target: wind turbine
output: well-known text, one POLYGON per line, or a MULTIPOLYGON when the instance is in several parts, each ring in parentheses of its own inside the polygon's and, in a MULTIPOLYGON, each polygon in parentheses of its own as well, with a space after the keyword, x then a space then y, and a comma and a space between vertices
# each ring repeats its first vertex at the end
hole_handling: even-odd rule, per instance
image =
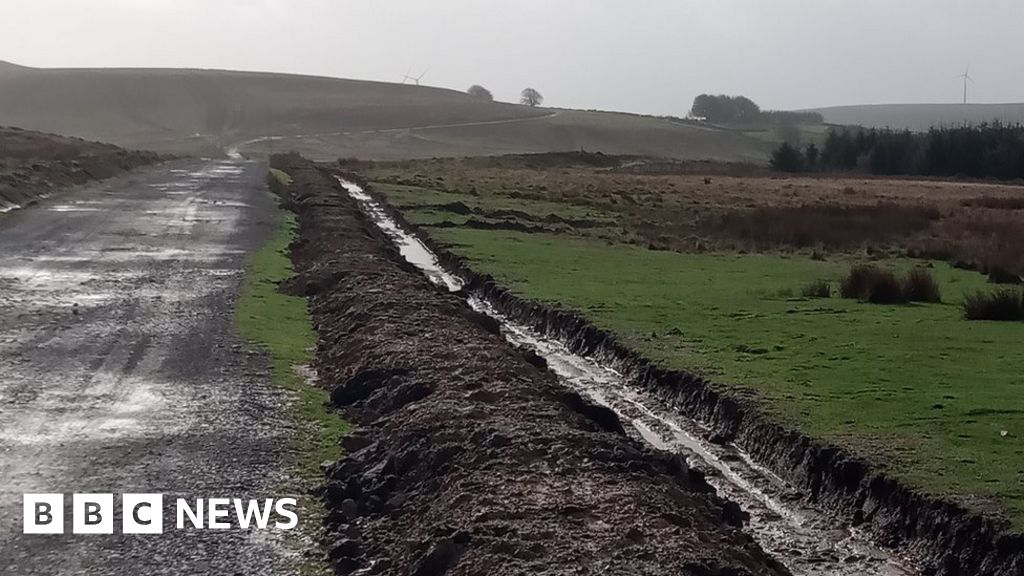
POLYGON ((427 72, 426 70, 418 76, 411 76, 409 72, 404 75, 403 84, 404 84, 408 81, 413 81, 416 86, 420 86, 420 81, 425 75, 427 72))
POLYGON ((962 75, 955 76, 963 79, 963 104, 967 104, 968 85, 968 81, 973 82, 973 79, 969 75, 969 64, 962 75))

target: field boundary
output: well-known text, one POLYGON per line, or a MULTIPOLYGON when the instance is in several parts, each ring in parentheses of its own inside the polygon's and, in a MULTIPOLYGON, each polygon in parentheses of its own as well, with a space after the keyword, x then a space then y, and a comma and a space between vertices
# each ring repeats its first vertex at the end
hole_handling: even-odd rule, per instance
POLYGON ((417 235, 438 256, 443 266, 466 281, 466 290, 483 298, 503 314, 548 336, 562 341, 573 352, 607 362, 670 407, 706 426, 716 441, 733 443, 748 453, 751 458, 799 489, 806 499, 860 529, 869 531, 880 544, 894 549, 925 567, 927 572, 946 575, 1009 576, 1024 573, 1024 535, 1011 532, 1003 519, 985 517, 949 500, 922 494, 846 451, 773 422, 754 402, 733 396, 699 376, 682 371, 666 369, 617 341, 615 335, 599 328, 575 312, 562 311, 515 295, 488 275, 475 272, 465 260, 409 222, 360 175, 348 173, 344 176, 357 182, 378 201, 398 224, 417 235))

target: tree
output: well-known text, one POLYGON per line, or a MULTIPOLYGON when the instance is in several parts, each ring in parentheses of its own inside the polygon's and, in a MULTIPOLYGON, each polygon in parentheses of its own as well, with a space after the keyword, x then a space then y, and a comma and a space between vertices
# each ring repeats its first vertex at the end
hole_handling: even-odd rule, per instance
POLYGON ((690 112, 690 116, 703 118, 712 122, 739 123, 753 123, 760 119, 762 113, 759 106, 751 100, 743 96, 734 96, 701 94, 695 98, 690 112))
POLYGON ((770 163, 773 169, 784 172, 800 172, 803 168, 803 156, 799 149, 784 141, 779 147, 772 152, 770 163))
POLYGON ((817 166, 820 154, 819 150, 813 142, 807 145, 804 154, 807 168, 810 170, 814 170, 817 166))
POLYGON ((521 104, 533 107, 541 105, 544 99, 542 95, 536 90, 532 88, 526 88, 521 92, 520 102, 521 104))
POLYGON ((467 90, 467 94, 477 99, 489 101, 493 101, 493 96, 491 92, 483 86, 479 85, 473 85, 467 90))

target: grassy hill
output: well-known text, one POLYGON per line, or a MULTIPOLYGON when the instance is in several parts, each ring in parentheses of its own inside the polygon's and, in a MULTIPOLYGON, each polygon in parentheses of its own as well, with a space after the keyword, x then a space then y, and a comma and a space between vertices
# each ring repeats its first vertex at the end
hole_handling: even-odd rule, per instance
POLYGON ((811 110, 822 114, 826 123, 848 125, 861 125, 869 127, 886 127, 924 131, 934 126, 955 126, 965 124, 977 124, 998 120, 1004 123, 1024 123, 1024 103, 1003 104, 907 104, 844 106, 823 108, 811 110))
POLYGON ((249 152, 270 153, 294 150, 319 160, 347 157, 378 160, 536 153, 585 150, 610 154, 637 155, 693 160, 765 163, 774 143, 736 131, 704 127, 697 124, 627 114, 573 110, 547 110, 544 116, 503 121, 402 129, 373 130, 270 139, 248 143, 243 149, 249 152))
POLYGON ((283 135, 346 129, 366 129, 527 117, 542 113, 522 106, 478 101, 456 91, 391 84, 304 76, 204 70, 160 69, 30 69, 5 64, 0 67, 0 124, 111 142, 119 145, 160 149, 187 150, 207 145, 218 146, 262 135, 283 135))
POLYGON ((0 124, 109 142, 128 147, 165 151, 214 153, 247 141, 242 151, 285 150, 295 148, 317 158, 356 156, 366 158, 390 158, 585 150, 682 158, 764 162, 771 146, 762 140, 730 131, 627 114, 529 108, 512 104, 481 101, 454 90, 377 82, 278 74, 186 69, 33 69, 0 62, 0 124))

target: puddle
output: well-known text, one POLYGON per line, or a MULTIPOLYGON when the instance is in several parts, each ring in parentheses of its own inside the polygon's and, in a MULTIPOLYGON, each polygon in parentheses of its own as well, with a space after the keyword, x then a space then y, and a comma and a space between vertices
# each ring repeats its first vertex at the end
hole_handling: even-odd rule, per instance
MULTIPOLYGON (((631 384, 630 379, 599 359, 576 355, 560 342, 546 337, 505 317, 479 298, 471 295, 467 300, 473 308, 500 320, 504 337, 512 343, 530 348, 546 359, 549 367, 565 385, 614 410, 625 425, 632 424, 632 435, 658 449, 683 454, 692 467, 702 470, 721 496, 739 504, 751 517, 745 528, 764 549, 785 565, 794 575, 873 576, 907 576, 920 574, 910 564, 889 551, 874 545, 866 535, 805 504, 793 487, 754 462, 737 446, 712 444, 704 440, 706 429, 698 423, 662 406, 660 401, 646 396, 631 384)), ((436 256, 422 241, 400 228, 377 202, 357 184, 338 178, 340 184, 400 250, 401 254, 438 285, 455 292, 465 285, 460 278, 445 271, 436 256)))
POLYGON ((53 212, 98 212, 102 210, 100 208, 76 205, 62 205, 58 204, 48 206, 46 209, 53 212))
POLYGON ((368 212, 374 221, 389 237, 396 244, 402 256, 408 261, 416 266, 436 284, 445 286, 452 291, 457 291, 463 287, 463 282, 458 278, 444 271, 438 260, 431 250, 417 238, 402 231, 386 214, 382 208, 356 184, 343 180, 339 180, 341 184, 350 195, 360 203, 364 210, 368 212))

